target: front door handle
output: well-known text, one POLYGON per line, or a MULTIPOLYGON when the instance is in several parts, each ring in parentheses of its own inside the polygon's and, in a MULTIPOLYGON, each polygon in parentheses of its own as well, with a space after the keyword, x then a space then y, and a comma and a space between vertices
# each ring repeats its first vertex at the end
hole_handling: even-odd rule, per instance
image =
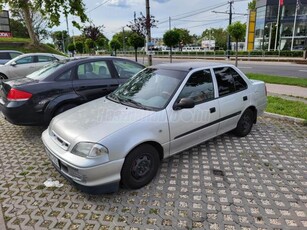
POLYGON ((212 113, 216 112, 216 108, 214 107, 212 108, 210 108, 210 113, 212 113))
POLYGON ((248 97, 246 96, 244 96, 243 99, 243 101, 247 101, 248 97))

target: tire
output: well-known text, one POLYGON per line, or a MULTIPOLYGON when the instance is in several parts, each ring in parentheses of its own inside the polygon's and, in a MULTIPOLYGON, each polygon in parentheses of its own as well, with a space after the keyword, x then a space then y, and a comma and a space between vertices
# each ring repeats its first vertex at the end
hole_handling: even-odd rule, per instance
POLYGON ((1 73, 0 74, 0 80, 3 80, 8 79, 6 75, 1 73))
POLYGON ((54 117, 60 114, 61 113, 62 113, 72 108, 76 107, 76 105, 74 104, 67 104, 60 106, 54 113, 53 117, 54 117))
POLYGON ((243 137, 249 134, 253 126, 255 116, 254 113, 251 109, 247 109, 242 115, 239 121, 238 122, 237 126, 233 131, 233 132, 236 136, 243 137))
POLYGON ((159 154, 157 150, 153 146, 149 144, 144 144, 139 146, 134 149, 127 155, 123 166, 121 172, 121 182, 124 187, 130 189, 138 189, 148 184, 155 176, 157 172, 160 162, 159 154))

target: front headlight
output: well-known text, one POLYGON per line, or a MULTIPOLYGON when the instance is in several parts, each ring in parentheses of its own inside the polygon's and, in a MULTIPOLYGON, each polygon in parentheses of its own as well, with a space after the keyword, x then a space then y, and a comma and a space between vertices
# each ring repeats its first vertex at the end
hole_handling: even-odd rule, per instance
POLYGON ((97 143, 85 142, 81 142, 77 144, 76 144, 72 150, 71 153, 82 157, 89 158, 106 157, 107 159, 105 160, 108 160, 109 159, 108 150, 106 147, 97 143))

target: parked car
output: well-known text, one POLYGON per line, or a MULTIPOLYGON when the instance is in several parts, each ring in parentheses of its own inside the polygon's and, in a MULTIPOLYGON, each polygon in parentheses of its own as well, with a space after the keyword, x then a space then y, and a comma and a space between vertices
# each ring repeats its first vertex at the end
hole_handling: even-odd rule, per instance
POLYGON ((45 65, 53 61, 65 59, 67 57, 63 56, 49 53, 26 53, 28 54, 23 54, 16 57, 12 59, 0 67, 0 79, 16 79, 14 78, 24 77, 29 74, 41 68, 45 65))
POLYGON ((2 65, 6 63, 10 60, 24 53, 18 51, 12 50, 0 50, 0 65, 2 65))
POLYGON ((108 94, 117 88, 119 84, 126 82, 130 77, 144 68, 144 66, 135 62, 124 59, 112 57, 87 57, 89 58, 67 59, 55 62, 31 74, 24 78, 2 82, 0 92, 0 109, 7 120, 12 123, 18 125, 48 125, 52 117, 64 111, 84 103, 108 94))
POLYGON ((179 63, 175 64, 163 64, 147 68, 136 75, 108 96, 93 101, 67 111, 54 118, 47 129, 42 133, 42 139, 49 157, 57 170, 84 192, 95 193, 112 192, 117 191, 120 183, 129 189, 137 189, 147 184, 154 178, 161 160, 223 133, 233 130, 236 135, 243 136, 249 134, 258 116, 262 114, 267 104, 265 84, 261 81, 249 80, 236 66, 225 64, 191 63, 179 63))

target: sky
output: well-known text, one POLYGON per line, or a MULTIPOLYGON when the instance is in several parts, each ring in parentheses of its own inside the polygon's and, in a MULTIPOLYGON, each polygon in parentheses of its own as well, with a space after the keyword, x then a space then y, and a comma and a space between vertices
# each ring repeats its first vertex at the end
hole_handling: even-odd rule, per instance
MULTIPOLYGON (((158 0, 150 0, 150 13, 158 20, 157 27, 152 29, 152 37, 157 38, 161 38, 171 24, 171 28, 184 28, 189 30, 191 35, 192 34, 200 35, 205 29, 216 28, 226 28, 228 24, 229 16, 226 12, 229 12, 229 0, 158 0), (211 11, 222 12, 224 13, 215 13, 211 11)), ((139 16, 141 11, 146 16, 146 0, 102 0, 98 1, 92 0, 83 0, 85 4, 86 13, 95 26, 104 26, 103 31, 104 35, 110 39, 111 39, 114 34, 124 30, 122 29, 129 30, 126 26, 133 19, 135 11, 137 16, 139 16)), ((234 0, 233 8, 232 9, 234 13, 243 14, 247 14, 247 5, 252 0, 234 0)), ((71 21, 79 19, 77 17, 69 16, 69 31, 70 35, 78 35, 82 33, 71 25, 71 21)), ((237 21, 246 22, 247 20, 247 16, 241 15, 233 15, 233 22, 237 21)), ((61 30, 66 30, 66 24, 63 18, 61 26, 53 28, 52 31, 61 30)))

